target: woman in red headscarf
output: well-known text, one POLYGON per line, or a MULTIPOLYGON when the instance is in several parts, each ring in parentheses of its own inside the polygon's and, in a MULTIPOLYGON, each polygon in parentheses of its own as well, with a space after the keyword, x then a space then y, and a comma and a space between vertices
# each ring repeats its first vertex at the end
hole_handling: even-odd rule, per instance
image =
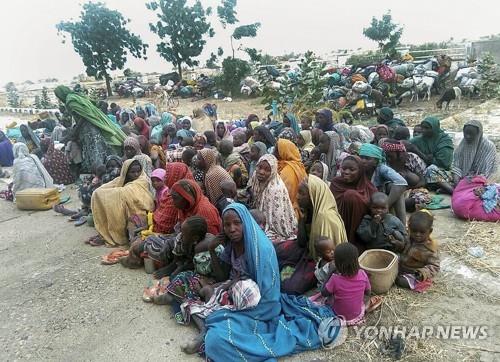
MULTIPOLYGON (((141 255, 144 251, 144 246, 146 242, 153 242, 159 245, 163 243, 165 239, 161 234, 172 234, 179 218, 179 211, 175 206, 170 192, 163 193, 163 195, 157 207, 153 213, 153 231, 154 235, 147 236, 144 240, 141 238, 132 243, 128 257, 124 257, 120 261, 125 267, 134 268, 142 267, 143 261, 141 255)), ((193 175, 186 164, 178 162, 166 164, 165 184, 170 191, 173 185, 180 180, 193 180, 193 175)))
POLYGON ((221 230, 221 220, 218 212, 216 208, 208 199, 203 193, 199 185, 193 180, 180 180, 171 187, 171 194, 175 207, 179 210, 178 220, 181 224, 186 219, 191 216, 197 215, 205 218, 208 226, 208 232, 216 236, 221 230))
POLYGON ((340 168, 341 175, 333 178, 331 182, 330 188, 335 198, 341 216, 344 222, 349 242, 353 243, 358 247, 363 244, 357 243, 356 231, 363 217, 368 211, 368 205, 371 195, 378 190, 376 189, 366 176, 362 160, 357 156, 347 156, 343 161, 340 168))
POLYGON ((136 117, 133 121, 137 131, 139 132, 139 134, 145 137, 149 140, 150 132, 150 128, 145 120, 139 117, 136 117))

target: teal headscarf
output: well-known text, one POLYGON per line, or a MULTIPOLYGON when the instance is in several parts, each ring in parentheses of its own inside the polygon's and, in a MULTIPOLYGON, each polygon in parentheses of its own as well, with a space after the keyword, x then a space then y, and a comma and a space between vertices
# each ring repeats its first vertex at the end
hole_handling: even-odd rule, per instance
POLYGON ((300 129, 298 123, 297 118, 293 113, 289 112, 286 113, 286 117, 290 122, 290 128, 292 128, 295 132, 297 135, 300 131, 300 129))
POLYGON ((168 125, 168 124, 172 123, 173 119, 173 115, 172 114, 167 112, 163 112, 161 116, 160 123, 154 127, 153 128, 151 132, 150 141, 155 143, 160 144, 162 140, 162 133, 164 126, 168 125))
POLYGON ((381 147, 371 144, 365 143, 361 145, 361 147, 359 151, 359 156, 371 157, 376 159, 381 163, 385 162, 385 154, 381 147))

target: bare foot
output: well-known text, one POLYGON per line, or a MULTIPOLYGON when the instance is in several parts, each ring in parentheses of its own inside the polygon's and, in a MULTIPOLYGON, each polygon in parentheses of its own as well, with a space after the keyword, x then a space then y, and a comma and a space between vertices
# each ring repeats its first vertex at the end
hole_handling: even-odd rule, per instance
POLYGON ((153 298, 153 303, 159 305, 167 305, 172 303, 173 301, 173 297, 168 293, 166 293, 161 295, 155 296, 153 298))
POLYGON ((187 354, 194 354, 198 352, 200 348, 204 341, 204 335, 200 334, 194 338, 189 342, 181 346, 181 350, 187 354))

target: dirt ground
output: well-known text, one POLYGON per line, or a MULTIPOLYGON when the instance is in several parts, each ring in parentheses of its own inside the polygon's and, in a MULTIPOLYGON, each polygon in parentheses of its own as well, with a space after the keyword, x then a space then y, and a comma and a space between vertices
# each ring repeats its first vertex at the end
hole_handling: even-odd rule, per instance
MULTIPOLYGON (((100 265, 100 257, 111 249, 89 247, 82 242, 95 233, 94 229, 85 225, 78 228, 53 211, 34 212, 20 211, 11 203, 0 201, 0 263, 3 267, 0 278, 0 360, 5 361, 25 360, 46 361, 104 361, 108 360, 141 361, 171 360, 194 361, 200 357, 187 356, 180 351, 180 345, 194 334, 194 328, 179 326, 171 317, 168 307, 150 305, 141 301, 142 289, 151 278, 141 270, 127 270, 118 265, 106 266, 100 265)), ((496 224, 463 222, 455 218, 449 208, 435 212, 436 218, 433 235, 441 245, 442 270, 428 293, 419 294, 394 288, 386 295, 381 308, 368 316, 366 326, 391 326, 460 325, 487 326, 488 337, 483 340, 444 340, 433 338, 421 340, 408 337, 402 361, 498 361, 500 357, 499 339, 500 303, 500 249, 500 226, 496 224), (479 245, 483 247, 486 256, 478 259, 468 254, 467 247, 479 245)), ((362 361, 381 361, 390 359, 379 351, 381 341, 373 338, 357 338, 352 327, 346 342, 336 349, 308 352, 285 358, 284 361, 332 361, 339 360, 362 361)), ((256 100, 249 101, 219 102, 219 118, 232 118, 250 113, 259 113, 256 100)), ((432 111, 419 105, 401 108, 401 114, 417 119, 432 111)), ((79 204, 75 186, 70 186, 63 192, 72 196, 68 207, 78 208, 79 204)), ((186 111, 203 102, 182 102, 179 113, 186 111)), ((4 189, 6 180, 0 180, 0 189, 4 189)), ((489 109, 490 114, 495 115, 496 111, 489 109)))

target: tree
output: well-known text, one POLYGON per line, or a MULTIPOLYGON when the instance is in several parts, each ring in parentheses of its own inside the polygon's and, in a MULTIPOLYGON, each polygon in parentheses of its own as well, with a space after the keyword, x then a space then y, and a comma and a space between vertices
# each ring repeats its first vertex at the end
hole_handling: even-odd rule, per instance
POLYGON ((48 94, 48 90, 47 87, 43 87, 42 90, 41 94, 40 101, 41 108, 45 109, 49 109, 53 107, 52 103, 48 94))
POLYGON ((18 91, 14 83, 12 82, 8 82, 5 87, 7 94, 7 103, 8 103, 10 107, 19 107, 20 105, 20 97, 18 93, 18 91))
POLYGON ((251 73, 251 68, 248 62, 237 58, 227 57, 222 63, 222 73, 218 80, 218 85, 224 90, 230 92, 233 97, 238 93, 239 89, 241 80, 251 73))
POLYGON ((37 109, 43 109, 43 107, 41 103, 41 99, 39 95, 35 95, 34 102, 34 107, 37 109))
POLYGON ((185 64, 191 67, 200 64, 195 58, 201 54, 206 43, 205 36, 213 37, 214 31, 207 20, 207 16, 211 15, 211 8, 204 9, 199 1, 196 1, 193 6, 186 5, 186 0, 156 0, 146 4, 147 8, 153 11, 158 11, 157 15, 158 21, 154 24, 150 23, 150 27, 151 31, 157 34, 162 41, 157 46, 157 52, 165 59, 177 67, 179 75, 182 77, 182 65, 185 64))
MULTIPOLYGON (((237 4, 237 0, 222 0, 221 6, 217 6, 217 14, 220 21, 224 29, 226 29, 228 25, 234 25, 239 21, 236 16, 237 14, 235 8, 237 4)), ((257 32, 261 25, 261 23, 257 22, 252 24, 242 25, 234 28, 230 38, 231 47, 232 51, 232 57, 235 58, 235 50, 233 42, 235 40, 240 40, 247 37, 256 37, 257 32)))
POLYGON ((495 62, 493 56, 489 53, 484 53, 481 60, 477 66, 479 74, 481 75, 480 85, 481 91, 481 95, 489 99, 491 98, 495 98, 500 96, 500 70, 498 66, 495 62))
POLYGON ((403 27, 401 27, 397 24, 393 23, 390 11, 383 15, 381 21, 373 17, 369 27, 363 29, 363 34, 368 38, 378 43, 379 49, 385 54, 392 56, 396 53, 396 48, 403 32, 403 27))
POLYGON ((105 79, 108 95, 112 96, 110 71, 123 68, 126 62, 128 53, 134 57, 139 58, 145 57, 148 45, 143 43, 140 37, 130 32, 126 27, 130 20, 124 18, 122 14, 115 10, 111 10, 101 3, 85 3, 78 21, 63 21, 56 25, 59 34, 63 36, 63 44, 65 40, 65 32, 70 34, 74 49, 80 56, 86 68, 87 75, 96 77, 96 79, 105 79))

